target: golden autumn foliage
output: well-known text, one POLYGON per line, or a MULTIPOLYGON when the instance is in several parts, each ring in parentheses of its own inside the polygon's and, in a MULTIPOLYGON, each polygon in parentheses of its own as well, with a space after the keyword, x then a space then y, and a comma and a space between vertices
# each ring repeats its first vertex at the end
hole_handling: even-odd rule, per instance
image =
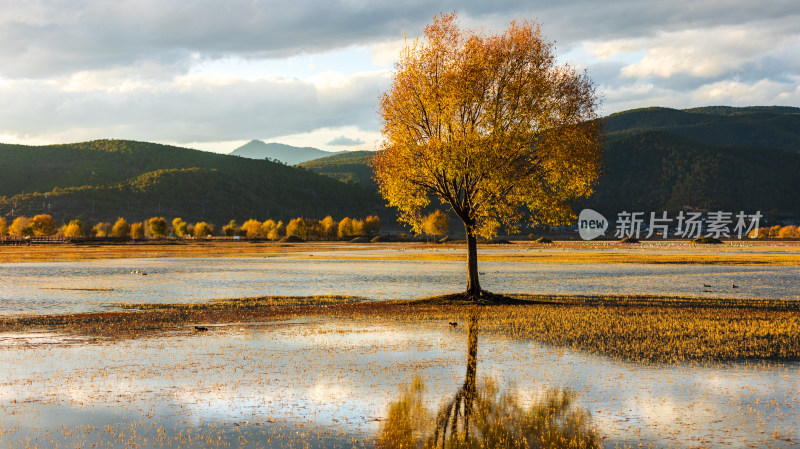
POLYGON ((363 231, 366 235, 371 237, 379 233, 380 229, 380 217, 373 215, 364 218, 363 231))
POLYGON ((148 229, 151 236, 156 237, 161 237, 166 236, 168 230, 168 226, 165 218, 161 217, 151 217, 148 221, 148 229))
POLYGON ((435 198, 448 205, 464 223, 468 242, 468 290, 473 296, 479 292, 475 246, 477 235, 491 237, 503 224, 511 231, 521 223, 564 221, 573 217, 570 201, 590 194, 597 177, 601 151, 597 118, 598 101, 592 81, 570 66, 557 66, 553 45, 542 36, 538 24, 525 21, 513 22, 503 34, 485 35, 459 29, 456 14, 436 18, 425 30, 424 40, 409 44, 396 64, 390 89, 381 98, 380 109, 384 142, 382 150, 371 159, 379 189, 390 205, 398 209, 400 220, 409 223, 418 234, 422 229, 422 210, 435 198))
POLYGON ((184 237, 189 235, 188 227, 188 223, 186 223, 181 217, 175 217, 172 222, 172 226, 174 233, 178 237, 184 237))
POLYGON ((752 230, 748 235, 749 238, 778 238, 783 239, 796 238, 800 238, 800 232, 798 232, 798 226, 790 225, 784 226, 776 225, 771 227, 764 227, 752 230))
POLYGON ((91 229, 93 236, 98 237, 107 237, 112 236, 113 230, 113 226, 108 222, 99 222, 91 229))
POLYGON ((122 217, 118 217, 117 221, 115 223, 112 228, 112 233, 115 237, 120 238, 127 238, 131 237, 131 227, 126 220, 122 217))
POLYGON ((7 222, 1 216, 0 219, 0 236, 4 236, 8 234, 8 229, 7 222))
POLYGON ((336 238, 338 230, 338 222, 336 221, 330 216, 327 216, 320 222, 323 238, 330 239, 336 238))
POLYGON ((308 229, 306 222, 303 218, 298 217, 291 220, 286 226, 286 236, 306 237, 308 229))
POLYGON ((9 235, 14 236, 33 236, 33 231, 30 225, 30 219, 24 216, 17 216, 12 222, 8 229, 9 235))
POLYGON ((58 227, 51 215, 47 214, 40 214, 33 217, 30 221, 29 226, 30 226, 34 236, 50 236, 56 234, 58 227))
POLYGON ((199 222, 194 225, 193 232, 194 237, 199 238, 204 238, 213 234, 213 230, 210 225, 206 222, 199 222))
POLYGON ((144 224, 139 222, 130 225, 130 235, 131 239, 135 240, 139 240, 144 239, 145 235, 144 228, 144 224))
POLYGON ((249 219, 242 224, 241 229, 247 238, 260 238, 265 236, 262 230, 264 224, 254 219, 249 219))
POLYGON ((778 238, 794 238, 798 237, 797 229, 799 229, 795 226, 790 226, 792 225, 788 226, 785 226, 781 228, 778 232, 778 238))
POLYGON ((77 220, 72 220, 66 225, 62 229, 62 234, 66 237, 85 237, 84 225, 80 220, 76 219, 77 220))
POLYGON ((440 210, 436 210, 424 218, 422 227, 422 231, 426 234, 433 236, 444 235, 449 232, 449 220, 447 215, 440 210))
POLYGON ((339 238, 344 238, 352 236, 356 233, 353 226, 353 220, 348 217, 346 217, 339 222, 338 227, 337 234, 339 238))
POLYGON ((222 227, 222 231, 223 235, 227 236, 231 236, 238 235, 239 232, 241 228, 239 226, 235 220, 231 220, 228 224, 222 227))
POLYGON ((261 232, 263 236, 271 240, 275 240, 277 235, 276 234, 276 229, 277 225, 275 221, 271 219, 269 219, 263 222, 261 232))

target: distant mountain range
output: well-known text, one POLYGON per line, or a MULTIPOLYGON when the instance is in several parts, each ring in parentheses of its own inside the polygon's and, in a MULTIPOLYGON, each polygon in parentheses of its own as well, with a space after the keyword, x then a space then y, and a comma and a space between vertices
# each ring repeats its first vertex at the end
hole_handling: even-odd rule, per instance
POLYGON ((118 140, 100 140, 75 144, 32 146, 0 144, 0 215, 8 219, 14 216, 47 213, 62 221, 80 217, 91 225, 101 220, 112 221, 121 215, 130 221, 146 219, 152 216, 181 217, 188 221, 209 221, 221 225, 232 219, 243 221, 249 218, 287 220, 299 216, 322 219, 325 215, 360 217, 385 211, 383 202, 375 193, 322 176, 307 170, 265 160, 254 160, 153 143, 118 140))
POLYGON ((252 140, 228 154, 253 159, 280 161, 288 165, 295 165, 307 161, 341 153, 344 152, 330 152, 311 147, 298 147, 277 143, 268 143, 258 140, 252 140))

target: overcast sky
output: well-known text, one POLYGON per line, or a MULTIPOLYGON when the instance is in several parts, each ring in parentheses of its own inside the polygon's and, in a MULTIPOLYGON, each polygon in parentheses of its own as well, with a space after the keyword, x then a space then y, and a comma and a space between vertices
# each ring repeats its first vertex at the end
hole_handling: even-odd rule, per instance
POLYGON ((330 150, 375 149, 380 138, 376 102, 391 77, 392 63, 402 47, 404 33, 413 40, 440 11, 457 11, 463 26, 501 32, 515 17, 538 21, 548 39, 555 41, 559 60, 586 69, 603 96, 603 115, 631 108, 657 106, 684 108, 708 105, 800 105, 800 0, 685 1, 597 0, 561 1, 529 0, 410 1, 328 0, 261 1, 257 0, 0 0, 0 142, 34 144, 64 143, 106 138, 132 139, 173 144, 226 153, 254 138, 330 150))

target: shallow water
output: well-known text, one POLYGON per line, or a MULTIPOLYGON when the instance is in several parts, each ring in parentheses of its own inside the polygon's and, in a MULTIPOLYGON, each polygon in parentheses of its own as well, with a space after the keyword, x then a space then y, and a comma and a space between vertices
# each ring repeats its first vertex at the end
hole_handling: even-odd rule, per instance
MULTIPOLYGON (((78 262, 14 263, 0 264, 0 315, 72 313, 113 309, 113 303, 192 302, 214 299, 269 295, 337 295, 358 296, 374 300, 411 299, 461 290, 465 284, 465 263, 453 261, 345 259, 400 251, 355 249, 329 252, 290 254, 278 257, 216 258, 149 258, 98 260, 78 262)), ((479 262, 482 287, 500 293, 644 294, 775 299, 800 299, 800 267, 759 265, 622 264, 505 262, 479 262)), ((537 250, 482 249, 480 254, 517 255, 537 250)), ((436 250, 426 249, 403 253, 425 255, 461 250, 436 250)))
MULTIPOLYGON (((181 329, 156 337, 124 341, 78 342, 68 337, 59 343, 59 335, 0 336, 0 364, 6 372, 0 384, 0 445, 7 447, 107 444, 136 447, 175 446, 182 444, 257 447, 344 447, 368 445, 386 418, 389 403, 397 399, 402 386, 418 375, 426 384, 425 403, 431 410, 453 394, 465 379, 467 340, 464 325, 453 329, 445 322, 431 321, 408 325, 381 318, 367 322, 344 318, 309 318, 255 325, 216 326, 204 334, 181 329)), ((644 365, 482 333, 478 341, 478 378, 492 376, 500 388, 532 401, 546 388, 568 388, 577 393, 577 405, 589 411, 606 447, 643 443, 643 447, 797 447, 800 443, 800 363, 763 364, 644 365)))

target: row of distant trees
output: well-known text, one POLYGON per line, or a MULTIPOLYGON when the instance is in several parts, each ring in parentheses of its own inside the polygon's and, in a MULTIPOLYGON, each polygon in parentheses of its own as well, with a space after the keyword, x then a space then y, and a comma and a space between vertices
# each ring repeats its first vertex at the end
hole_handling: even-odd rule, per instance
POLYGON ((752 238, 800 238, 800 229, 796 226, 792 225, 784 226, 776 225, 776 226, 760 228, 756 234, 755 230, 751 231, 749 236, 752 238))
POLYGON ((115 223, 100 222, 90 227, 78 219, 72 220, 59 227, 50 214, 41 214, 30 218, 23 216, 16 217, 10 225, 0 217, 0 236, 10 235, 22 237, 49 236, 60 236, 68 238, 87 237, 112 237, 137 240, 170 236, 182 238, 202 238, 218 235, 277 240, 286 236, 294 236, 309 240, 329 240, 344 239, 362 236, 370 237, 380 233, 380 219, 376 216, 369 216, 363 219, 357 219, 346 217, 338 221, 329 216, 321 220, 298 217, 291 220, 286 224, 270 219, 263 222, 253 219, 248 220, 240 225, 234 220, 218 229, 214 224, 203 221, 191 224, 176 216, 170 223, 163 217, 153 217, 142 222, 130 223, 120 216, 115 223))

